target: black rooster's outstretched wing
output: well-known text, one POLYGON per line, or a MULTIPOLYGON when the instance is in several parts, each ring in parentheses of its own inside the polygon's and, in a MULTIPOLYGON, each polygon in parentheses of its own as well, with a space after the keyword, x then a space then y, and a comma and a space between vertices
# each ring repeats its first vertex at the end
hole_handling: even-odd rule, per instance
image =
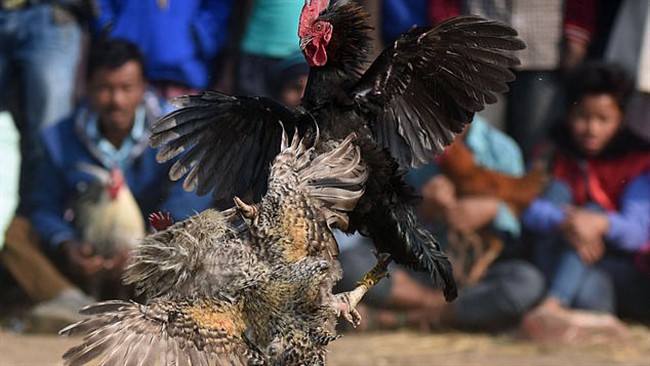
POLYGON ((279 151, 282 129, 280 122, 287 128, 295 128, 297 118, 295 114, 284 106, 272 99, 260 97, 232 96, 214 91, 208 91, 199 95, 178 97, 172 100, 173 105, 180 108, 157 121, 152 127, 152 135, 150 142, 152 147, 162 147, 157 156, 158 162, 166 162, 181 154, 180 158, 172 167, 169 174, 172 180, 178 180, 187 174, 184 183, 185 190, 197 189, 197 193, 202 195, 214 188, 213 194, 216 200, 231 199, 233 195, 245 196, 252 190, 256 197, 262 196, 267 184, 268 167, 279 151))
POLYGON ((65 365, 83 365, 100 358, 100 365, 233 365, 265 364, 265 360, 259 351, 245 337, 244 333, 246 326, 241 312, 238 307, 223 301, 217 301, 210 299, 197 299, 192 303, 185 301, 155 301, 148 305, 114 300, 90 305, 81 311, 90 318, 74 324, 60 331, 61 335, 85 335, 81 345, 70 348, 63 356, 65 365))
POLYGON ((474 112, 481 110, 486 103, 495 103, 494 92, 504 92, 508 90, 506 82, 514 80, 514 76, 508 68, 519 64, 519 60, 508 52, 525 48, 524 42, 516 38, 517 32, 508 25, 474 16, 452 18, 435 27, 416 27, 405 33, 379 56, 354 87, 352 93, 361 109, 372 114, 369 125, 379 145, 388 148, 401 165, 418 166, 429 162, 432 156, 441 152, 444 147, 453 141, 453 133, 461 132, 464 126, 471 121, 474 112))

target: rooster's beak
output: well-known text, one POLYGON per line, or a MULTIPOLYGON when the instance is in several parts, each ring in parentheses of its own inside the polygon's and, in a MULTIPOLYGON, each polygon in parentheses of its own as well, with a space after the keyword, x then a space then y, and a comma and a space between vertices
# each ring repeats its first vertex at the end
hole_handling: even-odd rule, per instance
POLYGON ((304 38, 299 39, 301 40, 300 41, 299 45, 301 50, 304 50, 308 44, 309 44, 313 41, 314 37, 315 36, 308 36, 304 38))

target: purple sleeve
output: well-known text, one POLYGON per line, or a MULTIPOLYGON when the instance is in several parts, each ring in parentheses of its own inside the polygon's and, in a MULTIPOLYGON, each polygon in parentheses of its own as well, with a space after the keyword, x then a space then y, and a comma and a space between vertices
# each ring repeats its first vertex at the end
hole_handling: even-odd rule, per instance
POLYGON ((555 231, 560 224, 565 220, 565 213, 559 205, 546 199, 539 198, 534 200, 522 216, 522 223, 527 228, 537 232, 546 232, 555 231))
POLYGON ((201 2, 200 11, 196 15, 192 23, 192 28, 198 44, 197 50, 200 54, 200 57, 206 60, 211 60, 223 47, 226 43, 228 38, 228 24, 230 17, 232 1, 228 0, 205 0, 201 2))
POLYGON ((636 251, 646 243, 650 236, 650 174, 643 174, 630 182, 623 192, 620 204, 620 211, 616 212, 608 213, 609 225, 609 229, 604 238, 621 249, 629 251, 636 251))
POLYGON ((549 184, 542 196, 534 200, 522 216, 522 222, 525 227, 531 230, 542 233, 555 231, 565 219, 565 214, 563 208, 566 204, 571 204, 573 200, 571 190, 564 182, 554 179, 549 184))

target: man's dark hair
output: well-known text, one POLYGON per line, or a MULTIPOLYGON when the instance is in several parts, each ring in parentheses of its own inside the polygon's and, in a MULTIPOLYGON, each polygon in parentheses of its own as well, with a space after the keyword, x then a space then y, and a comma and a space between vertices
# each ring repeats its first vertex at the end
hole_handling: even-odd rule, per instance
POLYGON ((129 61, 134 61, 140 64, 143 75, 145 78, 144 66, 145 68, 144 58, 138 47, 133 43, 129 41, 121 39, 111 39, 109 40, 103 40, 93 45, 88 58, 86 77, 88 81, 97 70, 104 68, 111 70, 117 69, 121 67, 129 61))
POLYGON ((568 77, 567 92, 567 105, 570 109, 572 105, 580 102, 582 98, 588 95, 595 95, 606 94, 612 96, 623 111, 634 87, 633 81, 625 71, 619 65, 596 62, 586 64, 575 71, 568 77))

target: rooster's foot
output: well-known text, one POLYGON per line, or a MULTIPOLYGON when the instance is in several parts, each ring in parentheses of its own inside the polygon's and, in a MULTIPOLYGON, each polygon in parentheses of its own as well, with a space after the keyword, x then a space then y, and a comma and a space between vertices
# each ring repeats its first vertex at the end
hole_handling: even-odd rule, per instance
POLYGON ((165 230, 174 224, 173 218, 169 212, 162 213, 164 212, 160 211, 156 213, 151 213, 148 218, 150 224, 157 232, 165 230))
POLYGON ((350 291, 341 293, 334 295, 333 306, 338 316, 342 316, 355 327, 359 325, 361 321, 361 317, 356 308, 363 297, 372 287, 382 279, 389 276, 388 266, 392 260, 390 254, 373 252, 378 260, 377 264, 368 272, 364 276, 361 280, 357 282, 357 287, 350 291))

